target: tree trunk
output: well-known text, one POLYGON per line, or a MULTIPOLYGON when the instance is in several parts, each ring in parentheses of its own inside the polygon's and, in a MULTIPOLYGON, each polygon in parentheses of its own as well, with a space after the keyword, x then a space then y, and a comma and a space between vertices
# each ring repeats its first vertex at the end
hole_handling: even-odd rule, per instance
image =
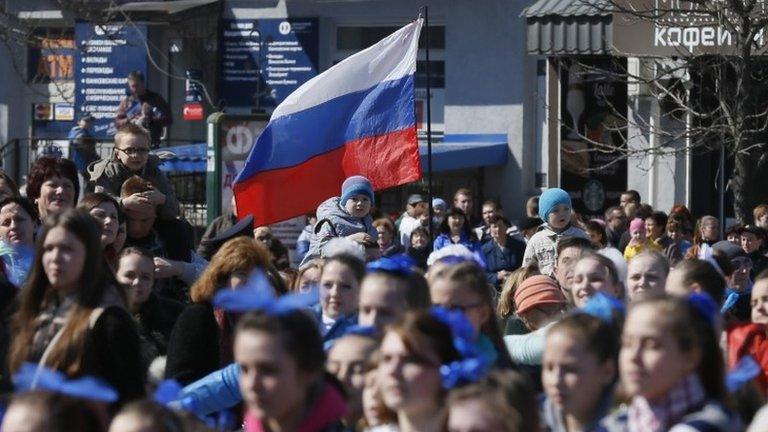
POLYGON ((754 175, 757 156, 750 153, 737 153, 734 158, 735 160, 735 167, 731 181, 734 199, 734 210, 735 216, 738 222, 744 224, 752 223, 753 216, 752 211, 757 204, 759 199, 759 186, 756 182, 757 180, 754 175))

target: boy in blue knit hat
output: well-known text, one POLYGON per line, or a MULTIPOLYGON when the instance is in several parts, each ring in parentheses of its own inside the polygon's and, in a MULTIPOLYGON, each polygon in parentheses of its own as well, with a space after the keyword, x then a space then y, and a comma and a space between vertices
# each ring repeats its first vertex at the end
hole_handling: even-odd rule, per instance
POLYGON ((370 212, 374 202, 373 186, 367 178, 358 175, 347 178, 342 184, 340 196, 331 198, 320 204, 317 210, 317 221, 314 228, 315 235, 310 244, 309 250, 302 261, 302 265, 310 260, 324 256, 323 250, 328 241, 336 237, 345 237, 367 249, 376 249, 378 233, 372 223, 370 212))
POLYGON ((527 244, 523 260, 523 265, 538 264, 541 274, 550 276, 553 274, 557 258, 556 253, 557 244, 562 237, 576 237, 589 238, 585 231, 571 224, 572 214, 572 205, 570 196, 567 192, 559 188, 552 188, 545 191, 541 196, 539 202, 539 216, 544 222, 530 239, 527 244))

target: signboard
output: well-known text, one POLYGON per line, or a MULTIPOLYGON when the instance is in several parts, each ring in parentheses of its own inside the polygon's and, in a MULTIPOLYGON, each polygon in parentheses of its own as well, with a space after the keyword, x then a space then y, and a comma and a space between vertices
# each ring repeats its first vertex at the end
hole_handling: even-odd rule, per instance
POLYGON ((75 39, 78 50, 75 61, 75 105, 77 113, 91 112, 95 119, 93 133, 98 140, 108 138, 115 134, 114 118, 117 109, 127 91, 126 78, 131 71, 141 71, 146 77, 147 69, 147 55, 145 50, 146 26, 140 25, 125 26, 121 24, 95 25, 88 23, 77 23, 75 27, 75 39))
POLYGON ((63 36, 43 37, 33 46, 28 49, 27 63, 28 79, 30 83, 46 83, 72 80, 74 76, 74 71, 75 43, 70 34, 70 37, 63 36))
POLYGON ((221 94, 229 107, 274 108, 302 84, 317 74, 319 44, 318 39, 318 18, 288 18, 284 19, 226 19, 222 22, 221 48, 223 63, 220 68, 221 94))
MULTIPOLYGON (((608 206, 618 205, 621 193, 627 188, 627 160, 617 160, 618 154, 606 151, 605 145, 617 147, 624 145, 626 133, 626 116, 627 98, 626 83, 618 79, 612 81, 609 74, 595 73, 595 69, 609 70, 616 65, 609 60, 589 61, 589 73, 576 64, 564 69, 561 74, 561 116, 562 120, 560 153, 561 163, 561 187, 571 193, 574 210, 584 215, 602 215, 608 206)), ((617 69, 614 76, 621 76, 617 69)))
MULTIPOLYGON (((710 54, 737 54, 737 36, 726 23, 738 24, 741 20, 733 14, 728 2, 713 1, 658 0, 615 0, 620 12, 613 12, 613 46, 616 53, 629 56, 676 56, 710 54)), ((752 13, 755 19, 768 19, 768 5, 765 0, 756 0, 752 13)), ((756 52, 761 53, 765 51, 768 38, 763 28, 754 37, 756 52)))

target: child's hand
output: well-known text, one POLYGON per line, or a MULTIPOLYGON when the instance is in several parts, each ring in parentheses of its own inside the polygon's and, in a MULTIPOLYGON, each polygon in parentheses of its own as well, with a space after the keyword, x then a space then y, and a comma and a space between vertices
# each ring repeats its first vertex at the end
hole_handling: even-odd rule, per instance
POLYGON ((143 193, 147 198, 153 205, 162 205, 166 203, 166 195, 161 192, 157 190, 148 191, 143 193))
POLYGON ((362 232, 358 233, 357 233, 347 236, 348 240, 349 239, 365 246, 370 245, 374 243, 374 240, 369 234, 362 232))
POLYGON ((143 193, 136 193, 127 197, 122 200, 123 207, 128 210, 134 211, 146 215, 150 215, 155 213, 156 205, 152 203, 148 197, 143 193))

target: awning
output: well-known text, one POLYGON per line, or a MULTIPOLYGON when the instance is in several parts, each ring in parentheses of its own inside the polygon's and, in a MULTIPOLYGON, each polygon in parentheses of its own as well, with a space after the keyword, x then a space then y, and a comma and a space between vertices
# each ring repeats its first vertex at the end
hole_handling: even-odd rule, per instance
POLYGON ((207 167, 206 146, 208 145, 204 142, 185 145, 181 145, 169 147, 165 147, 151 151, 161 159, 160 169, 163 171, 180 172, 205 172, 207 167))
POLYGON ((196 9, 217 4, 220 0, 173 0, 171 1, 136 1, 126 3, 109 8, 108 11, 113 12, 120 12, 129 14, 135 19, 154 21, 160 20, 169 21, 181 19, 188 14, 185 12, 191 12, 196 9))
POLYGON ((609 10, 610 0, 538 0, 523 11, 522 16, 526 18, 527 32, 527 50, 529 54, 554 56, 561 55, 592 55, 609 54, 612 37, 612 16, 609 10))
MULTIPOLYGON (((442 143, 433 143, 432 150, 433 171, 438 172, 498 165, 504 165, 507 161, 509 152, 506 134, 458 134, 454 135, 445 135, 442 143)), ((423 171, 426 176, 427 170, 427 143, 420 143, 419 147, 423 171)))

